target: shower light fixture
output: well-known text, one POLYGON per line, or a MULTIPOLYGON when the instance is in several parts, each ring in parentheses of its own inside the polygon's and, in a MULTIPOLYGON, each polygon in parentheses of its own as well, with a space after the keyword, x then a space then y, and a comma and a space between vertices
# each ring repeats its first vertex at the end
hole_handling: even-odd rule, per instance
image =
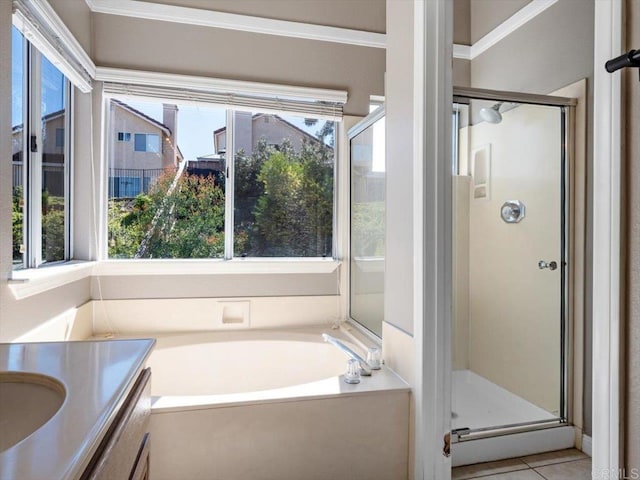
POLYGON ((485 107, 480 110, 480 117, 485 121, 489 123, 496 124, 500 123, 502 120, 502 116, 500 110, 502 103, 498 103, 489 108, 485 107))

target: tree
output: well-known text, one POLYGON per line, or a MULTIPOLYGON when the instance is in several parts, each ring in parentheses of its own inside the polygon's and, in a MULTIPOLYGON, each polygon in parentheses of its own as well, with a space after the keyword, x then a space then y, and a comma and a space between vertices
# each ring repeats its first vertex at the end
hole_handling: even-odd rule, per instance
POLYGON ((140 257, 145 258, 217 258, 224 256, 224 192, 213 175, 205 176, 184 174, 180 176, 174 188, 170 188, 174 180, 174 172, 167 172, 150 191, 148 195, 141 194, 132 200, 111 200, 109 208, 110 230, 109 257, 124 258, 140 257), (147 243, 144 253, 140 253, 140 246, 144 239, 147 243))
POLYGON ((333 161, 331 149, 321 142, 309 142, 305 141, 299 154, 295 153, 288 142, 280 151, 274 152, 263 164, 257 179, 263 186, 263 194, 258 200, 254 211, 255 221, 254 238, 252 244, 257 256, 324 256, 331 255, 333 218, 333 161))
POLYGON ((23 205, 23 190, 21 186, 16 186, 13 190, 12 206, 13 246, 13 261, 21 261, 22 257, 23 233, 23 224, 24 220, 23 205))
MULTIPOLYGON (((234 255, 239 256, 319 256, 332 255, 333 202, 333 123, 327 122, 317 132, 318 140, 304 140, 299 152, 295 151, 290 140, 284 139, 277 147, 268 145, 265 138, 259 140, 252 154, 248 155, 242 150, 235 151, 234 200, 234 255)), ((129 200, 113 199, 109 201, 109 257, 121 258, 211 258, 224 256, 224 211, 225 201, 224 178, 183 174, 176 181, 174 172, 167 172, 148 193, 129 200)))

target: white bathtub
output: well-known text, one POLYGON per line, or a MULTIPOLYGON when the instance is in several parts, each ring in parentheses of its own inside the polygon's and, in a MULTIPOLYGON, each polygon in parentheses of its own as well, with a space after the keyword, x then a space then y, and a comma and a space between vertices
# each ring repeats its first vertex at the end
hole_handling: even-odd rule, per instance
POLYGON ((175 480, 268 480, 328 480, 399 480, 407 478, 409 443, 409 386, 385 367, 355 385, 345 384, 340 376, 345 370, 347 357, 336 348, 322 341, 321 333, 326 332, 338 337, 362 353, 362 346, 339 331, 316 326, 303 329, 195 333, 157 336, 157 345, 149 360, 152 371, 151 476, 154 480, 170 479, 175 480))

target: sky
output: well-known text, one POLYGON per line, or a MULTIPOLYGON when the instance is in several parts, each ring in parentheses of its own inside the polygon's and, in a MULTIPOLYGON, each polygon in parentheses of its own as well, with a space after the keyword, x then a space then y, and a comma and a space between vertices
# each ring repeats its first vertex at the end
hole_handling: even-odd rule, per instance
MULTIPOLYGON (((64 75, 42 55, 42 77, 41 81, 42 99, 41 112, 42 116, 61 110, 64 106, 65 102, 64 95, 64 75)), ((12 29, 12 126, 23 124, 23 77, 24 73, 23 62, 23 45, 21 33, 14 26, 12 29)))

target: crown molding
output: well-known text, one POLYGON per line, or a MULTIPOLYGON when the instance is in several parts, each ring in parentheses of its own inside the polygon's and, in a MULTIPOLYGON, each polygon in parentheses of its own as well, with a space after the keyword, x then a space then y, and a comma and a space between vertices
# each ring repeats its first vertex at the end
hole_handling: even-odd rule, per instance
POLYGON ((263 34, 330 42, 374 48, 386 48, 386 34, 328 26, 272 19, 193 8, 130 0, 85 0, 92 12, 153 20, 165 21, 263 34))
POLYGON ((453 58, 468 60, 471 60, 471 46, 459 44, 453 44, 453 58))
MULTIPOLYGON (((129 0, 85 0, 92 12, 179 23, 240 31, 346 44, 374 48, 386 48, 386 34, 328 26, 212 11, 203 9, 129 0)), ((559 1, 557 0, 532 0, 531 2, 499 25, 471 46, 459 44, 453 44, 453 58, 472 60, 533 19, 559 1)))
POLYGON ((532 0, 531 2, 499 25, 476 42, 470 46, 454 44, 453 57, 461 59, 470 60, 474 59, 533 19, 559 1, 557 0, 532 0))

